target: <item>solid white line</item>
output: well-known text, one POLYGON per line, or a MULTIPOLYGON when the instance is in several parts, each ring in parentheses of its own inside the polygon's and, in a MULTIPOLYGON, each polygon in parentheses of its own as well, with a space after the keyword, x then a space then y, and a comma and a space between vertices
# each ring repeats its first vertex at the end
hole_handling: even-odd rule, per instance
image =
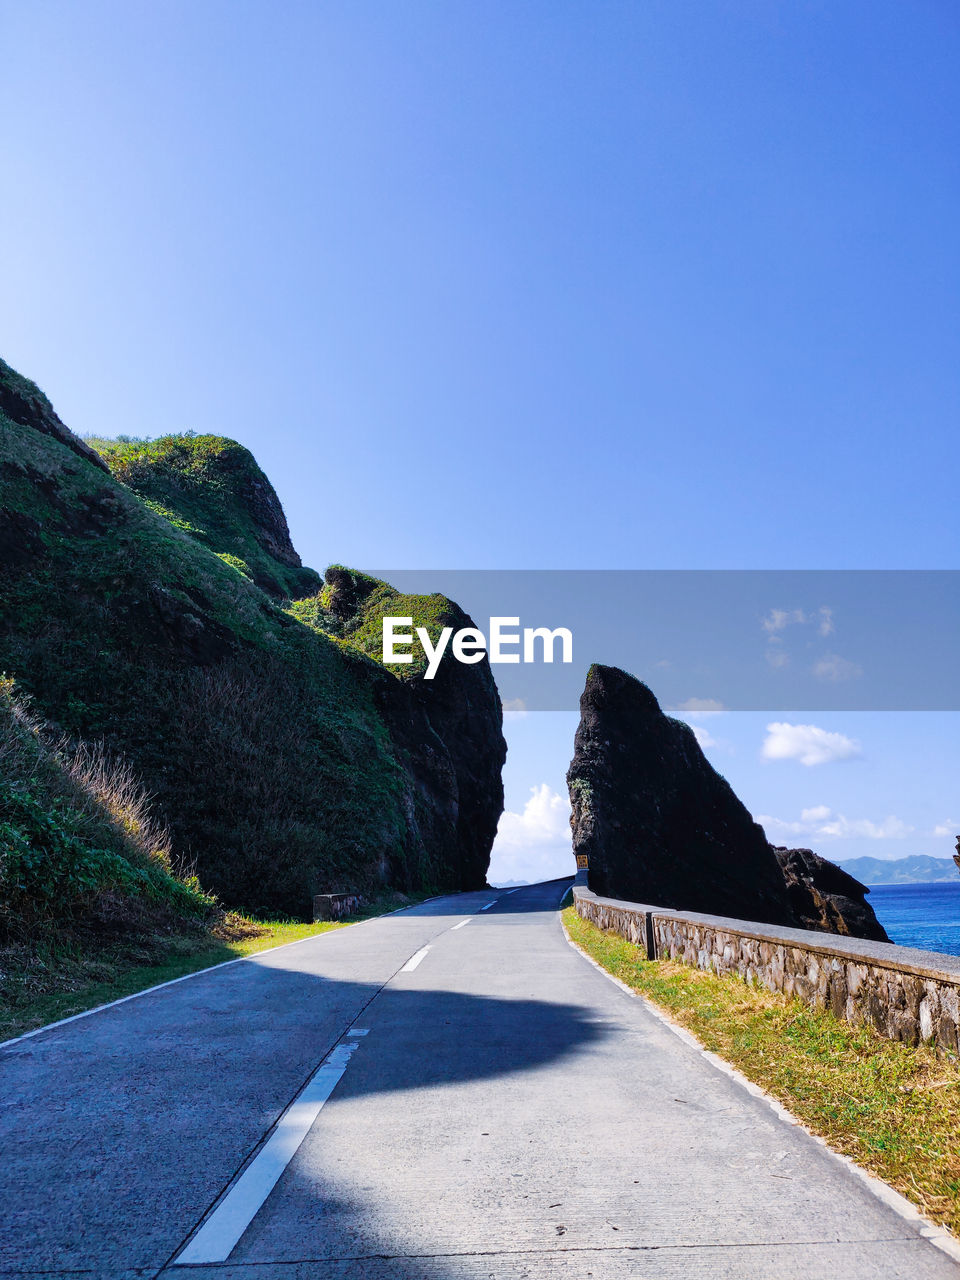
POLYGON ((0 1043, 1 1050, 43 1033, 66 1025, 149 994, 213 971, 244 962, 280 949, 285 946, 294 946, 311 939, 299 939, 294 942, 265 950, 251 956, 241 957, 197 970, 182 976, 141 990, 128 995, 42 1026, 0 1043))
POLYGON ((452 927, 450 931, 455 931, 462 928, 471 922, 472 916, 462 921, 456 925, 452 927))
POLYGON ((494 900, 481 907, 480 910, 484 911, 488 910, 496 904, 496 900, 494 900))
POLYGON ((208 1264, 225 1262, 265 1201, 304 1139, 344 1073, 356 1044, 341 1044, 331 1052, 281 1118, 272 1135, 204 1224, 175 1260, 175 1264, 208 1264))
POLYGON ((424 947, 408 960, 408 962, 401 968, 400 972, 411 972, 416 969, 426 956, 430 949, 429 945, 424 947))
POLYGON ((803 1131, 862 1183, 872 1195, 917 1229, 920 1236, 956 1261, 960 1261, 960 1241, 947 1230, 925 1217, 912 1202, 885 1182, 859 1165, 849 1157, 835 1150, 823 1137, 815 1133, 796 1117, 776 1098, 749 1079, 729 1063, 704 1047, 690 1031, 676 1023, 653 1002, 608 971, 573 940, 561 917, 560 924, 567 943, 603 976, 632 998, 637 1000, 665 1027, 750 1094, 770 1107, 782 1121, 803 1131))

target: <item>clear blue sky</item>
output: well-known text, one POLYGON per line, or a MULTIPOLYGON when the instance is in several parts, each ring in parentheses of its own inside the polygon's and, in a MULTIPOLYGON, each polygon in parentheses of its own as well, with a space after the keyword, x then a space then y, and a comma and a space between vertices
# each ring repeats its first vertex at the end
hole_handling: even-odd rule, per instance
MULTIPOLYGON (((578 0, 303 3, 0 0, 5 67, 0 89, 5 191, 0 207, 0 354, 42 385, 76 431, 154 435, 185 428, 229 434, 251 447, 280 492, 306 562, 433 567, 957 567, 957 425, 960 402, 960 11, 954 1, 578 0)), ((543 775, 511 781, 515 809, 543 775)), ((804 768, 801 776, 859 767, 848 761, 804 768)), ((931 753, 949 743, 953 722, 929 739, 931 753)), ((756 766, 759 786, 781 764, 756 766)))

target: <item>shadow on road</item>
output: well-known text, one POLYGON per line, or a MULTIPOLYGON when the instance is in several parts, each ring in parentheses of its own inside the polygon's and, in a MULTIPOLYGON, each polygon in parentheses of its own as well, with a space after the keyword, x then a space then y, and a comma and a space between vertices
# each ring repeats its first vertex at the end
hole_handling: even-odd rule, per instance
MULTIPOLYGON (((143 1268, 154 1274, 177 1252, 220 1191, 350 1025, 371 1025, 338 1087, 332 1103, 381 1094, 406 1107, 419 1091, 523 1074, 578 1053, 606 1033, 587 1008, 535 999, 509 999, 444 990, 343 981, 282 968, 278 954, 268 963, 235 965, 165 989, 0 1053, 0 1091, 17 1105, 0 1109, 0 1202, 6 1206, 0 1226, 0 1271, 19 1273, 85 1271, 91 1276, 115 1277, 143 1268)), ((350 1257, 362 1257, 369 1206, 340 1197, 328 1181, 299 1186, 321 1235, 334 1229, 355 1242, 350 1257)), ((389 1276, 446 1280, 442 1263, 406 1261, 401 1264, 317 1262, 312 1276, 389 1276)), ((539 892, 500 898, 496 912, 555 911, 563 884, 539 892)), ((217 1270, 227 1280, 230 1267, 217 1270)))
POLYGON ((499 889, 491 888, 464 894, 448 895, 428 900, 414 907, 405 909, 399 915, 437 916, 461 916, 475 914, 488 902, 495 902, 491 912, 528 913, 555 913, 559 903, 565 892, 573 883, 573 877, 565 877, 540 883, 499 889), (464 899, 469 899, 472 905, 465 904, 464 899))

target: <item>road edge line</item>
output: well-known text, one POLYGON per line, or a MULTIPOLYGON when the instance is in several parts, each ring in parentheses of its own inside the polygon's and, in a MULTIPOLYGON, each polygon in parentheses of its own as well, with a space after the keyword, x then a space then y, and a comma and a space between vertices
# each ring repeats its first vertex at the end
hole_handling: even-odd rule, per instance
MULTIPOLYGON (((214 971, 241 963, 255 961, 261 957, 288 948, 341 932, 339 929, 325 931, 273 947, 208 966, 145 988, 127 995, 30 1030, 0 1043, 0 1052, 25 1040, 115 1007, 132 1000, 214 971)), ((379 921, 390 916, 413 910, 420 906, 448 895, 437 895, 421 902, 343 925, 343 928, 357 927, 379 921)))
POLYGON ((574 951, 630 997, 639 1000, 651 1014, 669 1030, 755 1098, 767 1104, 782 1121, 804 1132, 858 1179, 868 1191, 917 1230, 919 1236, 939 1249, 956 1262, 960 1262, 960 1241, 943 1227, 931 1221, 909 1200, 884 1181, 832 1147, 824 1138, 810 1129, 775 1097, 749 1079, 728 1062, 703 1046, 691 1032, 674 1021, 647 997, 632 988, 607 970, 572 939, 558 910, 558 920, 566 942, 574 951))

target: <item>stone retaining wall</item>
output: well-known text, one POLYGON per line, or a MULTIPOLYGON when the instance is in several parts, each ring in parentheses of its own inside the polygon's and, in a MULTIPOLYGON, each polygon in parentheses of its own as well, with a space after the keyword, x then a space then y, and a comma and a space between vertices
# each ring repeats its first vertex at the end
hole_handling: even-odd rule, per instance
POLYGON ((577 885, 573 892, 578 913, 602 928, 613 930, 645 950, 648 958, 670 958, 714 973, 736 973, 749 982, 796 997, 817 1008, 828 1008, 849 1022, 867 1022, 889 1038, 913 1044, 924 1040, 953 1053, 960 1053, 960 958, 889 944, 692 913, 598 897, 577 885))

